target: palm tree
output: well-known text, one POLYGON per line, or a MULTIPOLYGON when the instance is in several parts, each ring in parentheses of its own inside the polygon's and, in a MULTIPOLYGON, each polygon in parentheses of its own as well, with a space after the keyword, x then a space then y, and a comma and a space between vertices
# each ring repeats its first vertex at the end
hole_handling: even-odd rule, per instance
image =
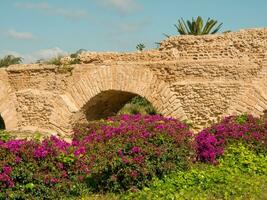
POLYGON ((20 64, 22 62, 22 58, 20 57, 16 57, 12 55, 8 55, 4 57, 5 58, 0 59, 0 68, 2 67, 6 67, 10 65, 16 64, 20 64))
POLYGON ((208 19, 205 24, 205 26, 202 17, 198 16, 196 20, 193 18, 192 17, 192 21, 188 20, 185 22, 183 18, 179 19, 177 24, 174 25, 180 35, 198 35, 213 34, 217 33, 220 29, 223 23, 220 23, 215 29, 216 24, 218 23, 216 20, 208 18, 208 19))

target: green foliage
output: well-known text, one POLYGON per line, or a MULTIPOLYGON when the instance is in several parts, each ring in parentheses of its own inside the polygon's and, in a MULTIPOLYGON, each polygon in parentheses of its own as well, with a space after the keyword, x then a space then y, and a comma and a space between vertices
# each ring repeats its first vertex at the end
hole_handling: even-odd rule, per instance
POLYGON ((43 137, 43 136, 40 132, 36 131, 38 132, 35 132, 31 139, 38 142, 39 141, 40 142, 43 137))
POLYGON ((0 68, 3 67, 8 67, 10 65, 16 64, 20 64, 22 62, 22 58, 20 57, 16 57, 12 55, 8 55, 4 57, 5 58, 0 59, 0 68))
POLYGON ((13 138, 7 131, 1 130, 0 131, 0 140, 6 142, 10 140, 10 139, 14 139, 13 138))
POLYGON ((179 19, 177 24, 174 25, 180 35, 198 35, 213 34, 217 33, 220 29, 222 25, 222 23, 220 23, 215 29, 216 24, 218 23, 216 20, 208 18, 208 19, 204 25, 204 23, 202 17, 198 16, 196 20, 193 18, 192 17, 192 21, 188 20, 185 22, 183 18, 179 19))
MULTIPOLYGON (((35 62, 38 63, 51 64, 61 66, 63 66, 63 62, 62 64, 61 60, 63 57, 64 56, 61 55, 57 56, 47 60, 41 59, 35 62)), ((81 53, 87 51, 84 49, 80 49, 74 53, 70 54, 71 59, 72 58, 67 64, 68 65, 76 64, 80 64, 81 62, 81 61, 78 57, 81 53)))
POLYGON ((26 191, 27 190, 31 190, 29 191, 33 190, 34 186, 34 184, 32 183, 27 183, 25 186, 26 191))
POLYGON ((78 57, 80 54, 86 51, 85 49, 80 49, 74 53, 73 53, 69 56, 73 59, 69 62, 70 65, 75 64, 80 64, 81 62, 81 61, 78 57))
POLYGON ((143 43, 139 43, 138 45, 137 43, 136 49, 139 51, 143 51, 145 49, 145 45, 143 43))
POLYGON ((190 171, 182 172, 178 172, 171 175, 167 176, 162 180, 157 179, 151 184, 149 188, 145 188, 137 193, 128 193, 123 199, 182 199, 261 199, 265 199, 267 191, 267 155, 263 154, 258 154, 241 143, 237 143, 228 147, 228 148, 224 155, 220 160, 220 164, 217 166, 205 164, 195 164, 190 171))
POLYGON ((238 116, 237 115, 236 122, 236 123, 241 124, 243 124, 247 122, 248 118, 248 114, 244 113, 246 114, 242 114, 238 116))
POLYGON ((148 114, 149 115, 153 115, 157 114, 157 112, 156 110, 150 102, 145 98, 140 96, 137 96, 133 98, 127 103, 125 105, 118 113, 119 114, 137 114, 139 113, 144 115, 148 114))
POLYGON ((75 161, 74 154, 65 155, 64 153, 60 154, 58 157, 58 161, 68 166, 71 166, 74 162, 75 161))
POLYGON ((80 49, 74 53, 73 53, 69 56, 72 58, 77 58, 79 54, 80 54, 86 51, 85 49, 80 49))
POLYGON ((59 65, 57 66, 62 65, 61 60, 61 58, 64 56, 57 56, 55 57, 43 62, 43 63, 48 64, 59 65))
POLYGON ((146 106, 150 104, 150 103, 146 98, 139 96, 137 96, 133 98, 130 100, 130 103, 138 105, 141 105, 146 106))

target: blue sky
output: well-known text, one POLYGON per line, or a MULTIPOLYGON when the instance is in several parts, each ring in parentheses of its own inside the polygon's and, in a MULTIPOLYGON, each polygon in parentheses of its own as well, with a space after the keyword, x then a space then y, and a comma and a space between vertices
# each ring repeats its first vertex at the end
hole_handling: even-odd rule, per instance
POLYGON ((267 0, 74 0, 1 0, 0 5, 0 56, 11 54, 24 57, 24 62, 32 62, 37 59, 44 58, 48 58, 60 54, 65 54, 70 53, 82 48, 91 51, 135 51, 135 47, 137 43, 144 43, 148 49, 156 47, 155 43, 165 38, 162 33, 174 35, 176 32, 174 25, 181 16, 185 19, 195 17, 199 15, 206 19, 209 17, 216 19, 224 24, 222 30, 230 30, 234 31, 247 28, 267 27, 267 0))

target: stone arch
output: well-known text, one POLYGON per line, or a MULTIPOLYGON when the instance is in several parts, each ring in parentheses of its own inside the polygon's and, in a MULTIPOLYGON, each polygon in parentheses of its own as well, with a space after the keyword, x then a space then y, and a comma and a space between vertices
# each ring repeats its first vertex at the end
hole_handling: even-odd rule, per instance
POLYGON ((14 105, 15 95, 13 94, 9 94, 9 88, 4 81, 0 81, 0 113, 2 120, 3 120, 5 125, 5 129, 10 130, 18 129, 17 128, 17 119, 16 110, 14 105))
POLYGON ((138 95, 146 98, 159 112, 165 116, 168 116, 178 118, 182 120, 187 119, 180 102, 173 91, 171 91, 169 85, 159 79, 150 71, 144 68, 132 66, 128 67, 117 65, 119 66, 99 66, 94 70, 86 73, 82 76, 79 79, 65 94, 63 98, 69 109, 72 110, 73 115, 72 120, 81 112, 89 105, 94 106, 94 102, 98 102, 101 96, 110 95, 117 99, 121 97, 119 105, 131 97, 138 95))

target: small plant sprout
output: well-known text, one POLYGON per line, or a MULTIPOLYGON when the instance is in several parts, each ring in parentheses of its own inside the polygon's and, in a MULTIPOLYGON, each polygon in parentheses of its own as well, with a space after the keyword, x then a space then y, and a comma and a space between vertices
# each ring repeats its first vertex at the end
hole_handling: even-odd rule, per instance
POLYGON ((140 44, 137 44, 136 48, 138 51, 142 51, 146 48, 144 44, 142 43, 138 43, 140 44))

